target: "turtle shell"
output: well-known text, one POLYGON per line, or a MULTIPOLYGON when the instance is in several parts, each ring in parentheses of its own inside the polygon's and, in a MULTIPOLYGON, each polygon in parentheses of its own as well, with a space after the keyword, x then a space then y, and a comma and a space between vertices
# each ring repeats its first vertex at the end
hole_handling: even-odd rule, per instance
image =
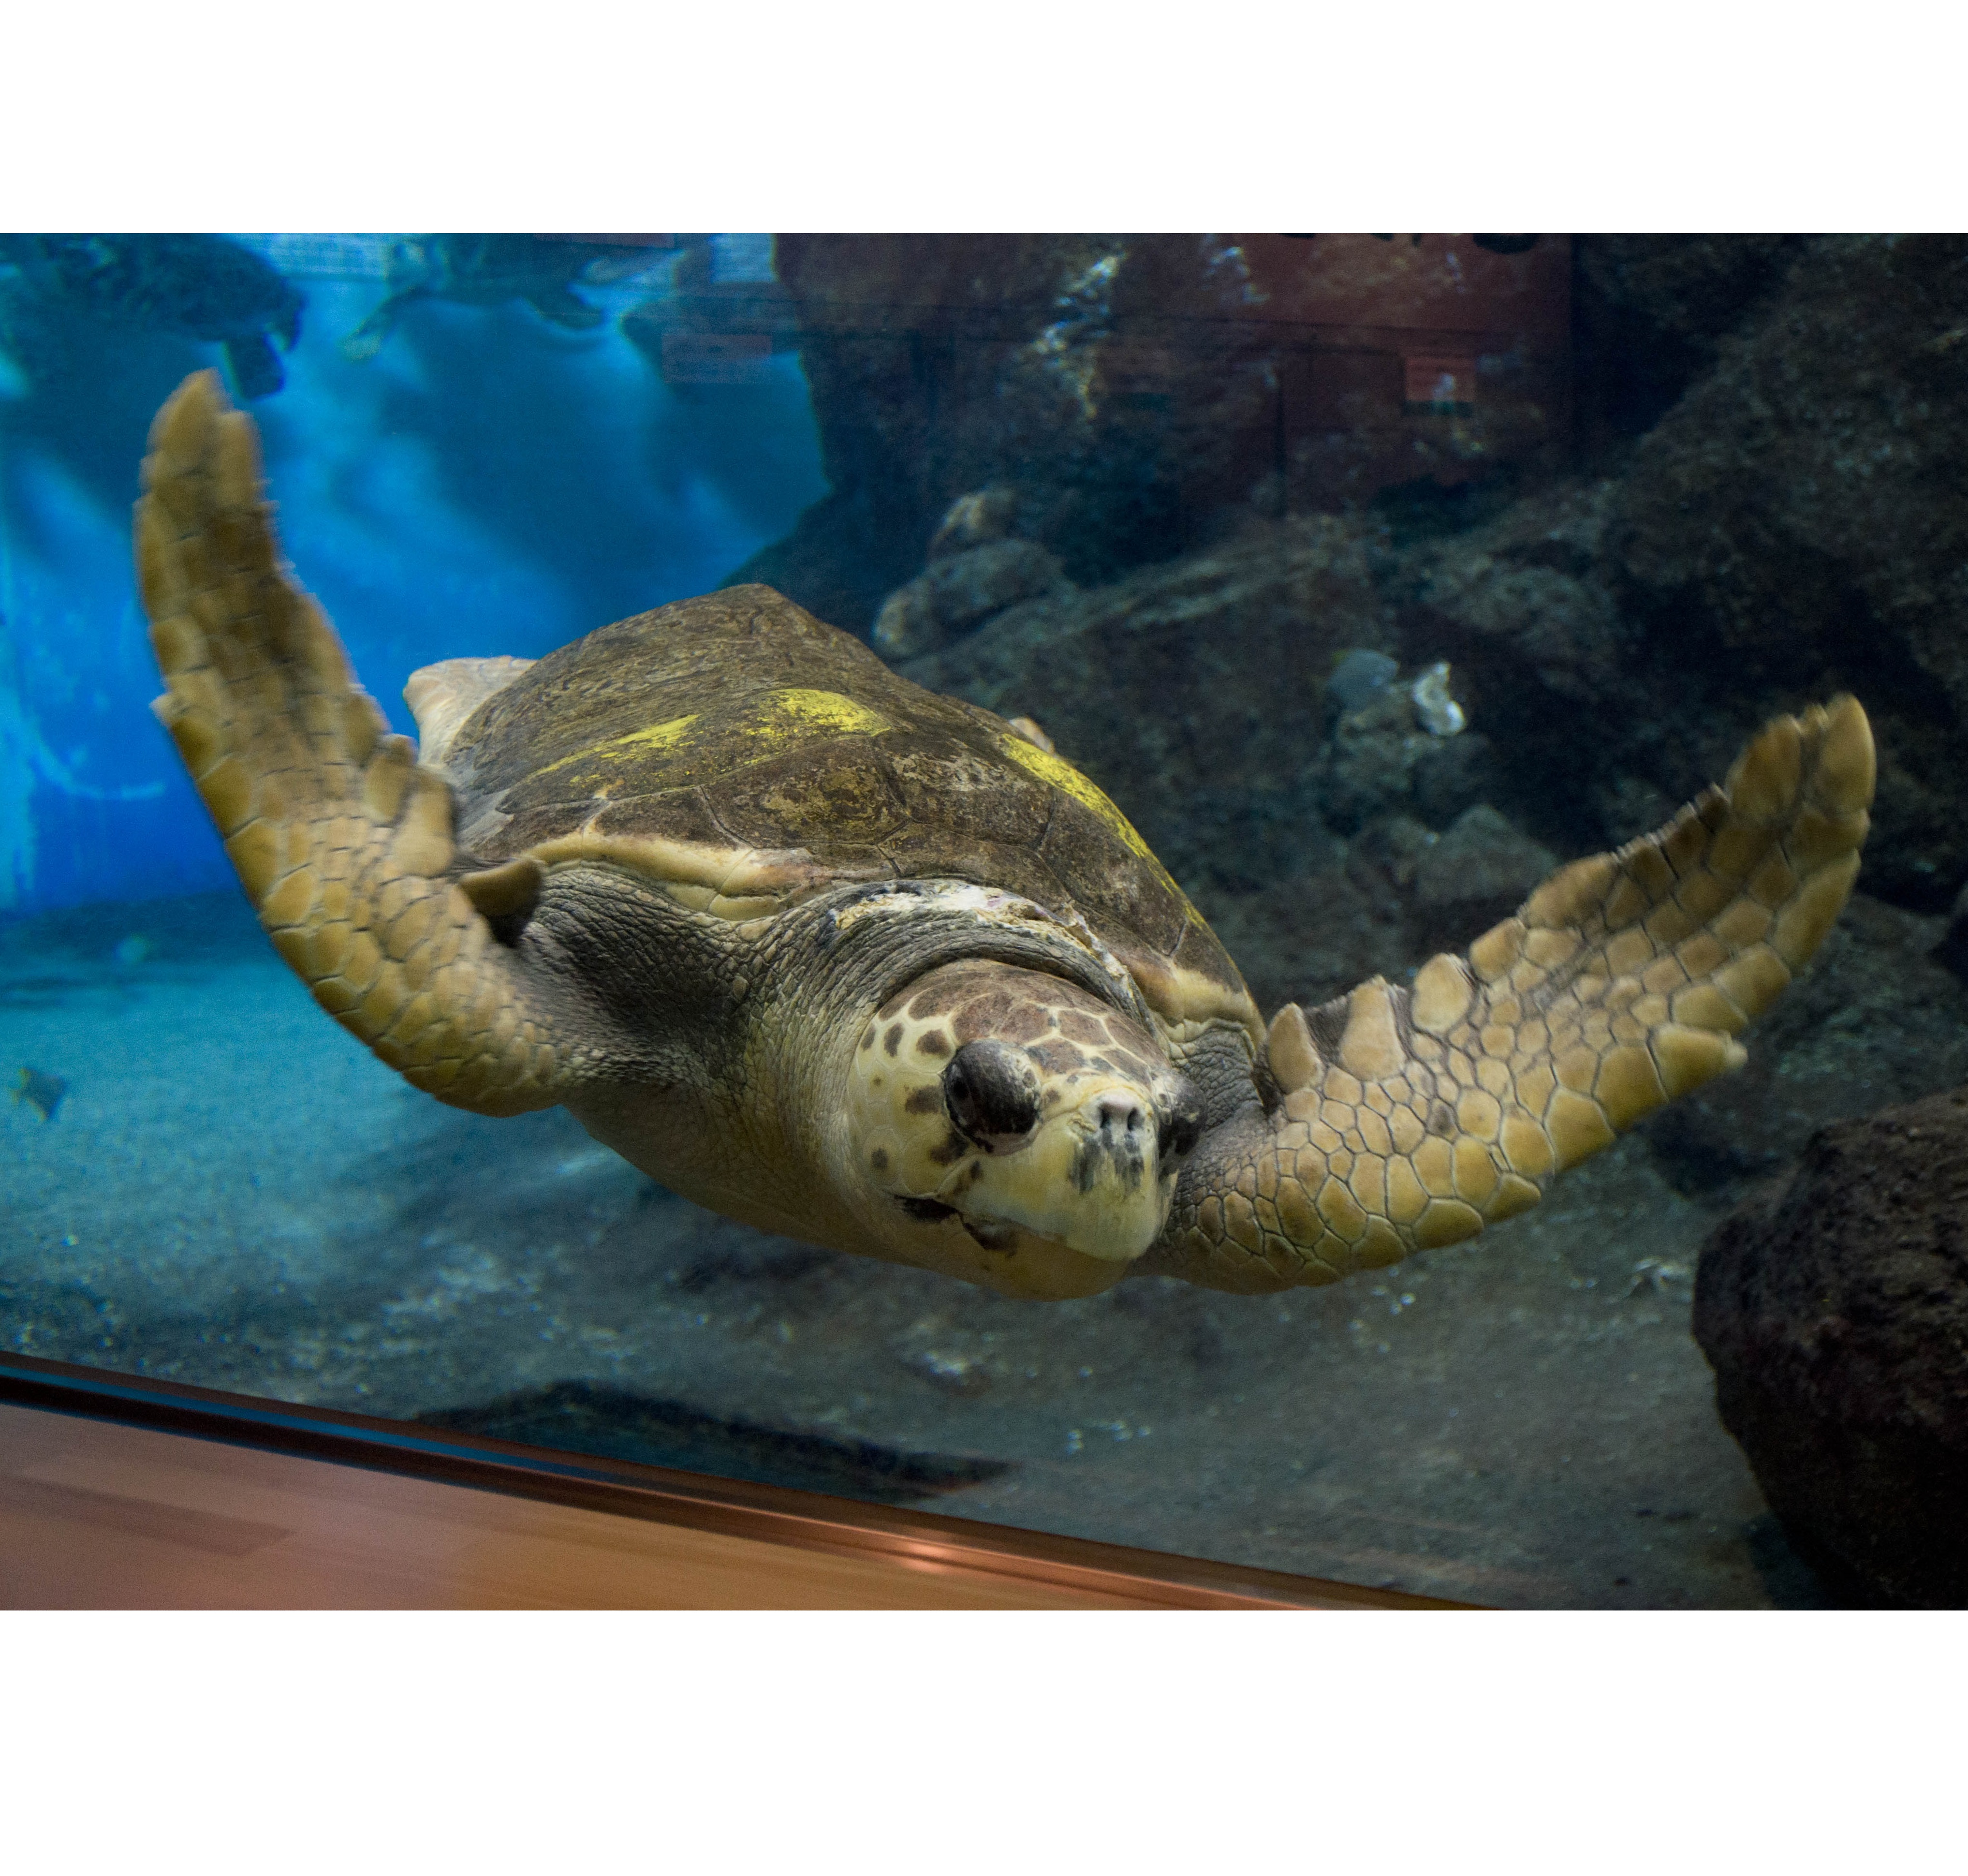
POLYGON ((481 867, 531 854, 548 865, 580 859, 613 860, 654 879, 695 909, 735 919, 756 919, 839 883, 898 878, 953 878, 1017 893, 1062 918, 1077 912, 1133 975, 1150 1007, 1172 1024, 1223 1016, 1254 1025, 1257 1016, 1239 973, 1204 921, 1118 808, 1081 773, 978 706, 931 693, 896 675, 859 640, 818 620, 770 588, 753 584, 678 602, 605 627, 530 665, 479 705, 446 741, 442 763, 458 795, 460 847, 481 867))

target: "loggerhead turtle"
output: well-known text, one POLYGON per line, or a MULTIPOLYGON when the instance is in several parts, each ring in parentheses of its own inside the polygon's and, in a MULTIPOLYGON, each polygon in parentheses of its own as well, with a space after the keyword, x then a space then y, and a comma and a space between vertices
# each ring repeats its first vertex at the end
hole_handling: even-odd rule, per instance
POLYGON ((18 266, 32 291, 55 306, 222 345, 235 389, 244 400, 257 400, 281 390, 285 373, 271 340, 277 336, 289 352, 298 344, 306 300, 299 290, 258 254, 236 241, 211 234, 0 235, 0 261, 18 266))
POLYGON ((587 331, 606 323, 607 314, 571 290, 575 284, 600 284, 647 266, 648 251, 607 243, 564 241, 524 234, 439 234, 395 247, 388 267, 389 295, 340 344, 344 355, 355 363, 372 358, 411 306, 422 301, 442 300, 465 305, 495 306, 522 300, 550 323, 573 331, 587 331))
POLYGON ((410 680, 422 748, 387 731, 322 611, 286 577, 264 500, 255 430, 207 374, 189 379, 158 416, 136 520, 140 579, 168 693, 157 704, 274 943, 328 1011, 412 1083, 455 1106, 494 1116, 563 1103, 595 1137, 676 1191, 756 1226, 1036 1297, 1083 1296, 1141 1270, 1245 1291, 1322 1282, 1467 1237, 1535 1204, 1551 1179, 1650 1110, 1744 1059, 1737 1035, 1817 949, 1856 873, 1875 770, 1867 719, 1850 697, 1771 723, 1713 787, 1655 834, 1564 867, 1461 956, 1436 955, 1403 988, 1377 978, 1312 1013, 1288 1004, 1265 1025, 1229 957, 1118 810, 1077 770, 985 710, 922 691, 767 587, 740 586, 611 624, 540 660, 453 660, 410 680))

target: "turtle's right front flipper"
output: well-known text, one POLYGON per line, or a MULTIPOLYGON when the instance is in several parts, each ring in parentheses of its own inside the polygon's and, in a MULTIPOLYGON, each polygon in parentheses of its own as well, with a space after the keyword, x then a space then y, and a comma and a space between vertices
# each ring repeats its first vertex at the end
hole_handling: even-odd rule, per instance
POLYGON ((213 372, 187 379, 155 420, 135 521, 139 579, 167 693, 156 705, 217 825, 245 889, 275 944, 325 1009, 413 1083, 454 1105, 493 1115, 554 1105, 573 1065, 555 1045, 545 1000, 464 891, 445 876, 452 859, 451 794, 355 682, 342 646, 317 604, 286 578, 264 495, 254 426, 228 404, 213 372))
POLYGON ((1266 1058, 1278 1096, 1270 1113, 1254 1106, 1205 1141, 1183 1173, 1171 1220, 1147 1267, 1225 1288, 1261 1291, 1323 1281, 1466 1238, 1536 1204, 1555 1175, 1601 1148, 1645 1114, 1745 1059, 1737 1038, 1811 957, 1845 902, 1857 870, 1874 783, 1874 747, 1863 710, 1850 696, 1772 723, 1744 750, 1724 786, 1709 789, 1658 832, 1562 869, 1461 957, 1441 954, 1420 967, 1411 991, 1374 979, 1309 1017, 1288 1004, 1270 1025, 1266 1058))

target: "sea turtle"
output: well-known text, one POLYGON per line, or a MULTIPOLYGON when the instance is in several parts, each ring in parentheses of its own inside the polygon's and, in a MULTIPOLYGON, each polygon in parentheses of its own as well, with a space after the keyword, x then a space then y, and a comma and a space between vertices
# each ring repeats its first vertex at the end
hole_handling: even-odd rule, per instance
POLYGON ((439 300, 479 306, 497 306, 516 299, 526 302, 550 323, 574 331, 588 331, 604 323, 607 314, 571 290, 576 283, 603 283, 639 271, 649 264, 647 251, 613 243, 568 241, 523 234, 438 235, 397 246, 388 266, 389 296, 341 342, 343 355, 357 363, 374 357, 406 312, 420 301, 439 300))
POLYGON ((329 1011, 413 1084, 458 1106, 494 1116, 564 1103, 594 1136, 670 1187, 752 1225, 1035 1297, 1084 1296, 1139 1270, 1251 1292, 1324 1281, 1465 1238, 1535 1204, 1551 1179, 1644 1113, 1744 1058, 1737 1035, 1817 949, 1856 875, 1875 770, 1867 719, 1850 697, 1771 723, 1730 773, 1655 834, 1564 867, 1460 957, 1436 955, 1403 987, 1375 978, 1312 1013, 1287 1004, 1267 1025, 1212 932, 1105 795, 1070 764, 981 708, 925 692, 768 587, 742 585, 613 624, 542 659, 454 660, 410 680, 422 748, 388 731, 320 609, 287 578, 270 523, 253 426, 207 374, 189 380, 158 416, 136 522, 141 582, 168 693, 157 704, 274 943, 329 1011))
POLYGON ((277 335, 290 352, 298 342, 306 301, 299 291, 261 256, 235 240, 207 234, 0 235, 0 261, 18 265, 33 290, 52 304, 80 309, 106 319, 222 345, 235 389, 242 398, 255 400, 281 389, 284 371, 271 341, 277 335))

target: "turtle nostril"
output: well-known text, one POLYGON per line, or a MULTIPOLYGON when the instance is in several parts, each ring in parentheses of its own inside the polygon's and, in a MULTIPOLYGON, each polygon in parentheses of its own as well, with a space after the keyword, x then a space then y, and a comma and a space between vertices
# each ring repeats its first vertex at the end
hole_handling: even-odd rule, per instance
POLYGON ((1144 1104, 1133 1096, 1116 1090, 1102 1094, 1096 1104, 1096 1114, 1101 1132, 1138 1137, 1146 1126, 1147 1116, 1144 1104))

